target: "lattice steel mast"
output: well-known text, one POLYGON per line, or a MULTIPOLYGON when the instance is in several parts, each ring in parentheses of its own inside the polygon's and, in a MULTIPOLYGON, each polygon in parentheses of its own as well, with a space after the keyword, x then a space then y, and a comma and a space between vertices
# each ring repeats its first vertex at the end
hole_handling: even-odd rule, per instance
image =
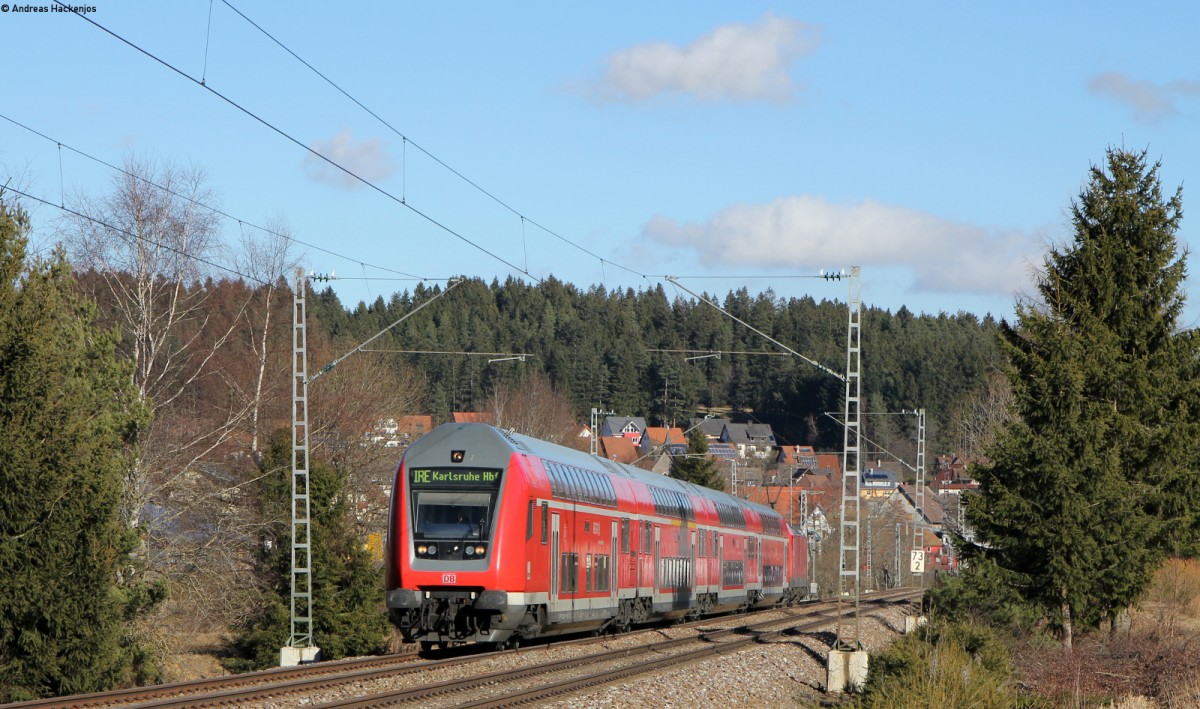
POLYGON ((860 617, 860 516, 861 386, 861 287, 859 266, 850 268, 849 287, 846 373, 845 377, 844 446, 841 507, 840 558, 838 593, 838 607, 835 649, 856 651, 861 648, 860 617), (848 627, 843 621, 842 604, 847 597, 852 597, 855 605, 852 625, 848 627))
POLYGON ((308 648, 313 646, 312 631, 312 614, 311 523, 309 487, 309 459, 308 386, 306 336, 306 281, 303 268, 296 268, 295 273, 293 328, 291 524, 291 582, 289 647, 308 648))

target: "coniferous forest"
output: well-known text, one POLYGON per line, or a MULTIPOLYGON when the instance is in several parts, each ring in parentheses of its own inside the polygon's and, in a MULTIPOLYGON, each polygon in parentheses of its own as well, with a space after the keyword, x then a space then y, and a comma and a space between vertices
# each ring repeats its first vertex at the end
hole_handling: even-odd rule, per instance
MULTIPOLYGON (((672 294, 661 285, 644 291, 583 288, 551 279, 537 285, 515 279, 490 283, 469 279, 373 344, 371 348, 409 351, 393 355, 421 376, 425 389, 422 407, 437 420, 448 420, 452 411, 476 411, 497 387, 541 371, 571 401, 579 422, 586 423, 592 407, 626 416, 644 416, 655 425, 684 423, 699 411, 718 411, 737 420, 770 424, 781 443, 840 449, 842 433, 838 423, 825 412, 840 413, 845 386, 839 379, 785 352, 707 304, 672 294), (440 353, 491 352, 530 355, 524 364, 488 363, 486 358, 440 353)), ((967 313, 926 315, 867 307, 862 315, 863 385, 867 414, 927 408, 931 451, 963 452, 949 416, 985 384, 1000 362, 995 320, 967 313)), ((745 289, 705 297, 808 358, 839 373, 845 371, 848 312, 844 301, 776 297, 770 291, 753 295, 745 289)), ((315 295, 310 310, 327 337, 353 342, 367 339, 440 291, 419 288, 347 310, 330 288, 315 295)), ((912 436, 903 419, 878 418, 865 425, 884 441, 912 436)))

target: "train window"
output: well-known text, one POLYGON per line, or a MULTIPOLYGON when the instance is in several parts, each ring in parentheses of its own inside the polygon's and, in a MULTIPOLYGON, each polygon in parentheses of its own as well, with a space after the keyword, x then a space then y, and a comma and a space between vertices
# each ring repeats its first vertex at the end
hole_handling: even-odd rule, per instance
POLYGON ((562 487, 557 464, 549 461, 546 466, 546 472, 550 482, 553 497, 562 497, 562 487))
POLYGON ((590 533, 591 529, 591 527, 590 522, 586 521, 583 524, 583 531, 586 533, 590 533))
POLYGON ((604 592, 610 590, 609 556, 605 555, 595 555, 594 560, 594 580, 592 587, 595 591, 604 592))
POLYGON ((698 541, 697 545, 698 549, 697 553, 698 557, 702 557, 706 556, 707 536, 707 530, 700 529, 698 533, 698 541))
POLYGON ((542 502, 541 509, 541 544, 548 544, 548 519, 549 517, 548 502, 542 502))
POLYGON ((577 469, 566 465, 567 474, 569 481, 569 486, 570 490, 568 495, 569 499, 576 501, 582 501, 582 482, 579 478, 577 469))
POLYGON ((629 553, 630 549, 630 519, 626 518, 621 518, 621 553, 629 553))
POLYGON ((605 503, 615 507, 617 504, 616 494, 611 479, 606 476, 602 477, 602 483, 604 488, 604 492, 606 496, 605 503))
POLYGON ((577 579, 578 569, 578 554, 571 552, 561 554, 561 568, 559 593, 575 593, 578 589, 577 579))
POLYGON ((494 501, 494 493, 484 492, 417 491, 414 495, 415 518, 414 535, 416 539, 450 538, 487 540, 491 527, 491 507, 494 501))
POLYGON ((650 553, 652 549, 652 524, 648 521, 642 522, 642 545, 641 543, 642 553, 650 553))
POLYGON ((574 468, 567 467, 568 489, 567 498, 579 502, 582 498, 582 485, 577 476, 574 468))
POLYGON ((585 592, 592 592, 593 588, 592 563, 593 556, 590 554, 585 555, 585 592))
POLYGON ((589 502, 594 503, 598 502, 598 497, 593 474, 587 471, 580 470, 581 476, 585 485, 586 499, 589 502))
POLYGON ((535 502, 531 499, 528 503, 527 516, 527 531, 526 542, 532 539, 534 531, 534 512, 535 502))
POLYGON ((596 503, 598 497, 592 474, 588 471, 580 470, 579 473, 584 486, 585 501, 596 503))

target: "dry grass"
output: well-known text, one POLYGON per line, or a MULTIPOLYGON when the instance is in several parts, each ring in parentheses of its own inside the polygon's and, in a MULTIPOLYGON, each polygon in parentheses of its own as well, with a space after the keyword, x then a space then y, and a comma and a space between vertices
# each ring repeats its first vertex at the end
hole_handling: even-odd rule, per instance
POLYGON ((1051 699, 1058 707, 1118 707, 1122 709, 1149 709, 1153 707, 1200 707, 1200 561, 1173 559, 1164 564, 1142 604, 1133 611, 1130 631, 1112 634, 1099 633, 1078 640, 1073 651, 1027 645, 1016 651, 1014 657, 1023 686, 1033 694, 1051 699))

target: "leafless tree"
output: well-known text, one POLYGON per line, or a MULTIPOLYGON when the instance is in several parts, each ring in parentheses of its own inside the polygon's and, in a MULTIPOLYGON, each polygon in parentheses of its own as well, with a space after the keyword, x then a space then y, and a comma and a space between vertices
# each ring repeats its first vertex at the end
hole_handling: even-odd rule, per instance
POLYGON ((995 439, 996 434, 1012 417, 1012 389, 1006 377, 1001 372, 993 372, 988 378, 985 386, 961 402, 952 413, 951 417, 957 430, 961 454, 964 458, 977 459, 982 458, 995 439))
POLYGON ((267 222, 266 229, 244 228, 241 234, 241 251, 238 258, 239 271, 260 283, 267 285, 258 288, 247 313, 248 333, 248 344, 253 354, 256 367, 250 391, 246 392, 249 403, 250 450, 255 462, 261 461, 262 415, 269 382, 268 367, 271 357, 272 328, 277 324, 272 317, 281 297, 285 299, 291 297, 291 290, 286 287, 293 271, 300 260, 288 228, 280 217, 267 222))
MULTIPOLYGON (((330 463, 345 476, 346 494, 350 496, 356 523, 363 534, 382 532, 387 506, 386 491, 399 460, 400 450, 371 441, 370 434, 384 421, 411 414, 418 410, 421 394, 419 382, 413 373, 382 354, 358 352, 312 382, 309 388, 310 411, 310 440, 313 454, 330 463)), ((317 372, 324 361, 333 361, 318 348, 310 363, 317 372)))
POLYGON ((164 431, 173 428, 171 411, 193 405, 185 399, 190 386, 206 373, 209 362, 229 335, 207 333, 204 306, 208 291, 197 285, 205 275, 204 263, 218 247, 217 216, 209 205, 215 200, 201 171, 153 164, 130 158, 114 179, 111 191, 104 198, 75 197, 75 210, 82 216, 71 219, 65 236, 78 264, 98 274, 107 292, 93 294, 110 305, 123 332, 122 346, 134 366, 134 380, 142 399, 151 403, 155 419, 143 442, 143 453, 127 481, 123 511, 131 526, 141 523, 154 488, 162 489, 190 471, 192 465, 221 442, 242 412, 233 409, 216 431, 191 432, 179 439, 180 430, 164 431))
POLYGON ((579 447, 574 409, 568 397, 558 392, 547 377, 539 372, 533 372, 518 383, 497 385, 484 405, 484 410, 491 413, 497 427, 514 430, 518 433, 572 447, 579 447))
MULTIPOLYGON (((176 591, 202 586, 213 608, 236 598, 256 539, 253 516, 243 498, 247 465, 235 465, 237 443, 233 437, 253 408, 225 384, 219 364, 245 315, 248 298, 235 302, 213 298, 214 293, 229 294, 229 290, 214 286, 208 266, 221 246, 214 198, 202 171, 129 158, 103 197, 75 196, 72 206, 79 215, 66 222, 63 236, 84 276, 80 281, 122 332, 121 350, 133 364, 133 378, 141 397, 152 406, 153 420, 141 438, 140 455, 127 474, 122 511, 128 524, 143 530, 143 551, 150 573, 167 577, 176 591)), ((196 603, 192 612, 203 615, 205 605, 196 603)))

